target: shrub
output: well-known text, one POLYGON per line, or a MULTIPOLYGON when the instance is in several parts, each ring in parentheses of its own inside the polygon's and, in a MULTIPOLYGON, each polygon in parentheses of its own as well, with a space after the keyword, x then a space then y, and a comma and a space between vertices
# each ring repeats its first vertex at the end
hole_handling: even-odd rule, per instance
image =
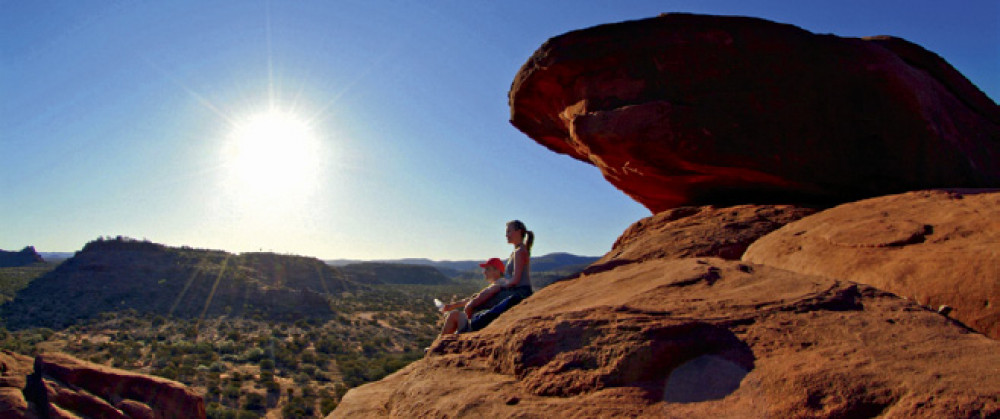
POLYGON ((260 394, 256 393, 248 393, 245 397, 243 403, 243 408, 247 410, 254 411, 262 411, 266 409, 266 401, 264 396, 260 394))

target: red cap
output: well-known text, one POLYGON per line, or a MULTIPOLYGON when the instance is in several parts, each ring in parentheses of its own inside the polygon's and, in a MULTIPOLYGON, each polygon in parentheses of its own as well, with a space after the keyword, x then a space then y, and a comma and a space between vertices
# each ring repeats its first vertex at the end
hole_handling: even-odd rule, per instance
POLYGON ((490 258, 486 263, 478 265, 484 268, 488 266, 491 266, 504 273, 505 267, 504 263, 500 259, 496 258, 490 258))

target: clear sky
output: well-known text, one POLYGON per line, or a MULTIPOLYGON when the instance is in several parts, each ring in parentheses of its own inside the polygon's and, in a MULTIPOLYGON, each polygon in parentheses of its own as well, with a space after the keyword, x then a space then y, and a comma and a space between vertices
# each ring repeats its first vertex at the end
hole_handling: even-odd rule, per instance
POLYGON ((74 251, 101 235, 125 235, 161 243, 241 252, 262 250, 329 258, 376 259, 390 258, 477 259, 508 254, 503 234, 506 220, 521 219, 538 235, 534 255, 558 251, 602 256, 627 226, 650 213, 604 180, 596 168, 551 152, 510 126, 506 95, 517 70, 545 39, 574 29, 673 12, 755 16, 840 36, 896 35, 939 53, 995 101, 1000 97, 1000 2, 994 0, 768 1, 724 0, 630 1, 263 1, 44 1, 0 0, 0 249, 15 250, 32 244, 40 251, 74 251), (271 144, 272 134, 285 138, 281 148, 271 144))

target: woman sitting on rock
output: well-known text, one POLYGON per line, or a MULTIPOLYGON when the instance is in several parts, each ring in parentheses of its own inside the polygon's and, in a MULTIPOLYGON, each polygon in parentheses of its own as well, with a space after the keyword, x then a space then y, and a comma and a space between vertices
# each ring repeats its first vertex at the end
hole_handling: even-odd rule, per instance
POLYGON ((530 252, 534 239, 534 233, 526 229, 525 225, 520 220, 514 220, 507 223, 506 235, 508 243, 514 245, 514 249, 505 267, 499 259, 493 258, 480 266, 484 268, 484 277, 492 283, 470 299, 444 305, 441 310, 448 313, 441 334, 458 333, 480 330, 509 308, 532 294, 529 271, 530 265, 530 252), (503 278, 505 270, 510 278, 503 278), (457 309, 464 306, 464 310, 457 309))

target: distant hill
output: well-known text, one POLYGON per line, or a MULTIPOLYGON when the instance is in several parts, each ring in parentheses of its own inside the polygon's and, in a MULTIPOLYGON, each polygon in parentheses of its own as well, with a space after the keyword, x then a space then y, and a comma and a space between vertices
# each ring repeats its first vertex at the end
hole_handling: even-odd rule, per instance
MULTIPOLYGON (((541 256, 533 256, 531 260, 531 268, 533 273, 573 272, 577 272, 599 259, 599 257, 581 256, 561 252, 548 254, 541 256)), ((428 259, 416 258, 408 258, 406 259, 371 261, 376 263, 432 266, 450 278, 468 276, 470 271, 475 273, 480 269, 478 265, 486 260, 436 261, 428 259)), ((367 263, 365 261, 342 259, 326 260, 326 262, 334 266, 346 266, 352 264, 367 263)))
POLYGON ((74 252, 38 252, 39 254, 46 262, 59 263, 70 258, 74 255, 74 252))
POLYGON ((28 246, 17 252, 0 250, 0 267, 15 267, 31 265, 37 263, 44 262, 43 258, 36 252, 34 246, 28 246))
POLYGON ((13 300, 0 307, 0 314, 10 329, 41 326, 59 328, 73 324, 77 319, 89 318, 103 312, 133 309, 139 312, 190 318, 203 316, 236 315, 269 319, 293 319, 305 317, 324 317, 333 315, 329 302, 347 292, 356 292, 369 288, 347 279, 343 272, 314 258, 266 253, 231 254, 224 251, 169 247, 159 244, 119 237, 111 240, 100 239, 89 243, 79 252, 17 293, 13 300))
POLYGON ((396 284, 419 285, 443 285, 452 283, 450 279, 433 266, 377 262, 364 262, 340 266, 341 270, 349 279, 362 284, 396 284))
POLYGON ((426 266, 431 266, 442 271, 467 271, 479 269, 478 265, 484 261, 475 261, 471 260, 461 261, 436 261, 424 258, 405 258, 403 259, 365 260, 341 259, 335 259, 325 260, 329 265, 340 267, 353 264, 368 263, 375 263, 396 264, 426 266))

